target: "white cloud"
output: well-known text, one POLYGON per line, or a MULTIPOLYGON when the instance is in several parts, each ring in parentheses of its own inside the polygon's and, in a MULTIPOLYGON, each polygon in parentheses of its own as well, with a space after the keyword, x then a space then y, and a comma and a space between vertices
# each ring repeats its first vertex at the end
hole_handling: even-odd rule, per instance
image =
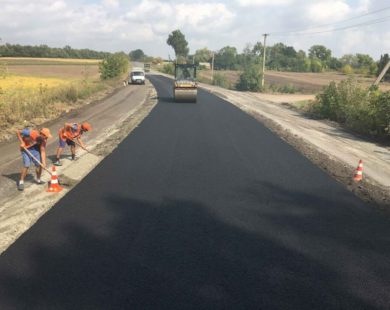
POLYGON ((173 12, 173 6, 169 3, 164 2, 160 1, 147 0, 143 0, 136 6, 131 8, 126 15, 130 20, 150 20, 153 18, 158 21, 162 18, 167 19, 174 18, 173 12))
POLYGON ((210 31, 211 28, 214 31, 221 27, 227 26, 232 22, 234 15, 223 3, 180 3, 174 4, 161 1, 143 0, 140 4, 127 13, 126 16, 130 21, 148 21, 152 24, 156 23, 157 26, 152 27, 159 33, 162 31, 173 30, 177 28, 187 27, 191 29, 191 31, 198 32, 210 31))
POLYGON ((348 4, 341 0, 327 0, 325 1, 316 1, 316 3, 308 5, 307 8, 306 13, 309 19, 314 22, 319 23, 327 23, 337 21, 342 19, 346 17, 350 12, 350 8, 348 4))
POLYGON ((64 1, 56 1, 52 3, 51 3, 43 8, 43 11, 52 12, 57 12, 61 11, 65 9, 67 5, 66 4, 64 1))
POLYGON ((236 0, 239 5, 244 7, 257 6, 276 6, 285 5, 289 4, 293 2, 293 0, 271 0, 273 1, 267 0, 236 0))
POLYGON ((119 6, 119 2, 116 0, 103 0, 102 3, 103 5, 107 7, 118 8, 119 6))
POLYGON ((356 12, 360 13, 364 13, 368 12, 370 8, 372 5, 372 1, 370 0, 360 0, 356 10, 356 12))
POLYGON ((216 3, 201 4, 180 4, 176 6, 175 11, 177 18, 177 23, 184 26, 187 25, 191 27, 196 31, 215 31, 219 29, 217 28, 223 27, 231 23, 234 17, 234 14, 228 10, 224 4, 216 3))
MULTIPOLYGON (((0 17, 0 36, 3 42, 26 44, 46 44, 52 46, 64 46, 68 44, 75 48, 89 48, 99 50, 116 51, 120 50, 127 51, 138 48, 144 49, 146 54, 166 56, 169 52, 172 56, 172 50, 165 42, 171 30, 179 29, 185 34, 191 52, 206 46, 211 49, 216 50, 228 45, 237 47, 240 52, 247 43, 253 43, 262 40, 261 33, 311 29, 311 31, 323 30, 314 27, 319 25, 335 23, 389 6, 387 0, 206 0, 141 0, 137 1, 109 0, 36 0, 28 2, 20 0, 1 0, 0 17)), ((389 22, 337 32, 332 32, 310 36, 281 36, 271 35, 268 39, 269 45, 281 42, 305 50, 315 44, 322 44, 331 49, 334 55, 339 56, 345 53, 369 53, 375 58, 390 50, 389 22)), ((389 15, 388 10, 365 18, 364 21, 389 15)), ((355 19, 348 24, 361 22, 363 19, 355 19)), ((333 28, 329 26, 324 30, 333 28)))

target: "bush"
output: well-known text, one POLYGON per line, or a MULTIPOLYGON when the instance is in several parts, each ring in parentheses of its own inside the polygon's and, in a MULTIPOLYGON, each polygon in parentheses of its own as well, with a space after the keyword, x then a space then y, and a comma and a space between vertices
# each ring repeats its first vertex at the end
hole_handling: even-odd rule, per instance
POLYGON ((342 73, 346 75, 350 75, 354 73, 354 71, 352 67, 348 64, 347 64, 343 66, 341 70, 342 73))
POLYGON ((285 93, 293 94, 297 92, 302 91, 302 89, 300 89, 291 84, 283 85, 280 86, 275 84, 271 84, 270 86, 269 84, 269 89, 274 92, 285 93))
POLYGON ((115 78, 120 76, 125 73, 129 70, 129 60, 126 54, 122 53, 116 53, 112 55, 110 55, 103 60, 99 65, 99 70, 101 79, 104 80, 115 78))
POLYGON ((159 69, 159 71, 161 71, 163 73, 171 75, 174 75, 174 64, 172 63, 166 63, 168 64, 164 64, 162 68, 159 69))
POLYGON ((213 78, 212 85, 215 85, 224 88, 228 89, 232 86, 231 85, 228 79, 223 75, 219 73, 215 73, 213 78))
POLYGON ((361 88, 354 79, 349 79, 338 84, 332 82, 325 88, 323 92, 316 97, 316 102, 311 106, 310 111, 321 118, 325 118, 339 122, 359 133, 377 136, 384 136, 389 134, 390 114, 390 92, 382 92, 378 90, 361 88))
POLYGON ((262 76, 260 72, 260 67, 258 66, 248 66, 240 76, 238 83, 237 82, 236 87, 238 90, 251 91, 260 91, 262 90, 261 85, 261 80, 262 76))
POLYGON ((310 64, 310 71, 312 72, 319 73, 317 72, 322 72, 323 70, 323 65, 321 61, 317 59, 311 59, 310 64))

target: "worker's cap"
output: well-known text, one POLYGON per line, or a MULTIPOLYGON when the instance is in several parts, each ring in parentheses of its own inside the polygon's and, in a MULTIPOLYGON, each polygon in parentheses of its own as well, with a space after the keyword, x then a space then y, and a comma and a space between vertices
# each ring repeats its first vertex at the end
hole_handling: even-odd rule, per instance
POLYGON ((87 122, 83 122, 85 123, 82 123, 81 127, 83 130, 88 131, 92 130, 92 129, 91 125, 87 122))
POLYGON ((73 131, 75 131, 79 128, 78 127, 77 123, 73 123, 71 127, 73 131))
POLYGON ((38 138, 39 134, 40 133, 36 130, 31 130, 30 133, 30 138, 33 138, 31 139, 36 140, 38 138))
POLYGON ((30 130, 26 128, 21 131, 21 136, 25 137, 29 137, 30 135, 30 130))
POLYGON ((42 128, 40 132, 41 134, 48 138, 51 138, 52 136, 49 129, 47 128, 42 128))

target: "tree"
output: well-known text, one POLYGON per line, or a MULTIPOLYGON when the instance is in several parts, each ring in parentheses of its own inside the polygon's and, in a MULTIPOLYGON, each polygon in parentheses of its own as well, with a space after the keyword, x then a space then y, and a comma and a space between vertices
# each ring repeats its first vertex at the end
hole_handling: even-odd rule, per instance
POLYGON ((299 50, 296 55, 296 59, 295 64, 294 71, 299 72, 305 72, 310 71, 310 62, 308 58, 307 59, 306 54, 303 50, 299 50))
POLYGON ((167 40, 167 44, 173 48, 175 52, 176 57, 180 56, 185 57, 187 56, 189 52, 188 43, 185 38, 184 34, 179 30, 178 29, 173 31, 172 31, 167 40))
POLYGON ((349 54, 343 55, 340 59, 342 66, 343 67, 347 65, 351 66, 351 67, 355 73, 366 74, 375 74, 376 70, 376 64, 372 57, 366 54, 359 54, 360 53, 353 55, 354 54, 349 54))
POLYGON ((235 47, 226 46, 221 49, 215 56, 215 67, 219 69, 235 69, 236 62, 237 50, 235 47))
POLYGON ((247 44, 243 50, 243 52, 242 53, 237 55, 236 60, 237 58, 237 63, 240 67, 245 69, 247 67, 252 65, 257 64, 260 62, 260 58, 254 51, 254 49, 251 44, 247 44))
POLYGON ((0 45, 0 55, 6 57, 37 57, 60 58, 69 58, 102 59, 111 54, 107 52, 100 52, 87 49, 74 49, 69 46, 65 46, 64 48, 51 48, 46 45, 32 46, 13 45, 8 43, 4 45, 0 45))
POLYGON ((241 75, 237 84, 236 87, 238 90, 259 91, 261 90, 261 79, 260 66, 256 65, 255 66, 251 66, 247 67, 241 75))
POLYGON ((101 78, 101 79, 105 80, 113 78, 118 77, 127 72, 129 67, 129 62, 128 58, 126 54, 121 52, 122 53, 116 53, 105 58, 99 65, 99 70, 101 78))
POLYGON ((350 65, 352 67, 356 67, 358 62, 356 55, 350 54, 344 54, 340 59, 341 64, 344 65, 350 65))
POLYGON ((310 62, 310 68, 311 72, 316 72, 314 73, 322 72, 323 70, 323 66, 322 62, 318 59, 311 59, 310 62))
POLYGON ((196 63, 203 62, 210 62, 211 58, 212 58, 212 54, 213 52, 205 47, 206 48, 199 49, 196 51, 194 57, 195 57, 195 61, 196 63))
POLYGON ((342 66, 342 65, 341 61, 337 58, 335 57, 331 57, 329 60, 329 64, 328 64, 330 69, 337 70, 339 70, 342 66))
POLYGON ((312 59, 317 59, 321 61, 323 67, 327 67, 329 63, 331 56, 331 50, 322 45, 313 45, 309 50, 309 58, 312 59))
POLYGON ((129 53, 129 58, 133 61, 139 61, 143 60, 146 55, 144 53, 141 49, 137 49, 132 51, 129 53))
POLYGON ((263 44, 260 42, 258 42, 253 46, 252 50, 253 54, 257 56, 261 56, 263 52, 263 44))
POLYGON ((269 55, 267 63, 267 67, 271 69, 278 70, 282 70, 293 71, 297 65, 297 53, 294 48, 290 46, 286 46, 286 45, 282 43, 278 43, 273 46, 269 48, 269 55))
MULTIPOLYGON (((331 50, 322 45, 313 45, 309 50, 309 57, 312 61, 313 64, 313 60, 317 60, 321 62, 321 67, 323 68, 327 68, 329 67, 329 63, 332 56, 332 54, 331 50)), ((313 66, 312 68, 313 73, 318 71, 313 71, 313 66)))

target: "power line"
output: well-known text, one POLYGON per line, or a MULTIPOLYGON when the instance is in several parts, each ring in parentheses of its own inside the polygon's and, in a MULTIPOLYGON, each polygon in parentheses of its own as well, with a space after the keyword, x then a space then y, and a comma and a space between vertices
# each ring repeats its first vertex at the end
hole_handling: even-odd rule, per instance
POLYGON ((380 9, 356 16, 337 22, 325 24, 314 26, 307 28, 302 28, 290 31, 285 31, 273 32, 269 34, 276 35, 282 35, 292 33, 298 33, 308 31, 308 30, 321 28, 342 24, 347 22, 353 20, 363 17, 375 14, 379 12, 383 12, 390 9, 390 6, 388 6, 380 9))
POLYGON ((338 28, 334 28, 332 29, 319 31, 309 32, 305 32, 301 31, 291 32, 283 34, 279 34, 271 33, 272 35, 277 36, 284 36, 297 35, 301 36, 319 34, 333 32, 345 30, 349 29, 354 28, 362 27, 385 22, 390 21, 390 16, 387 16, 382 18, 369 21, 357 24, 342 27, 338 28))

